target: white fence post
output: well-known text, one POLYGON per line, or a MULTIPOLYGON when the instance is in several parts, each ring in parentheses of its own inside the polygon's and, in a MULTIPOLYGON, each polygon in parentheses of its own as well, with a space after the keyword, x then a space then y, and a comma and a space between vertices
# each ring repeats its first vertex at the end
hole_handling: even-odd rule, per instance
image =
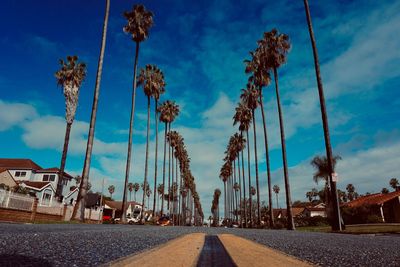
POLYGON ((10 191, 12 190, 8 191, 8 197, 7 198, 5 207, 8 208, 10 200, 11 194, 12 192, 10 191))

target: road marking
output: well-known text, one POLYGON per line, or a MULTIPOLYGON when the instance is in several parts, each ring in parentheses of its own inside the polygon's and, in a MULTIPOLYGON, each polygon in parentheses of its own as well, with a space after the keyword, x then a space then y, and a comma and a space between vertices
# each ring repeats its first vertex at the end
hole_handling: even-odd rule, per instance
POLYGON ((204 245, 198 261, 197 263, 197 267, 211 267, 215 266, 232 267, 237 267, 217 236, 215 235, 206 235, 204 245))
POLYGON ((205 237, 205 233, 195 233, 193 234, 189 234, 170 241, 162 245, 141 253, 125 257, 109 263, 105 264, 105 266, 111 266, 115 267, 126 266, 153 266, 181 266, 183 267, 196 266, 197 263, 204 244, 205 237))
POLYGON ((294 266, 299 267, 314 266, 313 264, 296 258, 292 256, 285 254, 281 252, 251 241, 246 239, 229 234, 222 234, 218 236, 220 240, 237 266, 265 267, 270 266, 294 266))

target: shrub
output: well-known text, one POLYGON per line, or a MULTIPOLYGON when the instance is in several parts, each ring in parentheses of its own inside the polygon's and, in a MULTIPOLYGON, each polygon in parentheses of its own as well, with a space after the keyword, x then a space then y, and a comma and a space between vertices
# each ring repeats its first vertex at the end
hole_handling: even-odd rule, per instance
POLYGON ((361 224, 370 223, 381 222, 381 220, 379 214, 380 214, 379 207, 374 205, 364 205, 362 206, 357 207, 353 207, 343 206, 341 209, 341 213, 345 224, 361 224))

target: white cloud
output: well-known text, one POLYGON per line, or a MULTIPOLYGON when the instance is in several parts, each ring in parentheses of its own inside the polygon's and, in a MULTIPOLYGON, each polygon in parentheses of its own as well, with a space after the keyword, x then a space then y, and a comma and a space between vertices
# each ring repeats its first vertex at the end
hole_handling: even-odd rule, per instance
POLYGON ((2 101, 0 98, 0 132, 8 130, 15 126, 21 126, 25 122, 38 116, 36 109, 32 106, 28 104, 20 103, 13 103, 2 101))

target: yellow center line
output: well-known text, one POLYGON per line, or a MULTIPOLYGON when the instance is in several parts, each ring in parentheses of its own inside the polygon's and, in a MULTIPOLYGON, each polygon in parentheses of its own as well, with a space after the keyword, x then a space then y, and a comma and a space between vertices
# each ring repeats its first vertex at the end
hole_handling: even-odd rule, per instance
POLYGON ((164 244, 141 253, 125 257, 109 263, 105 264, 105 266, 112 266, 116 267, 123 266, 162 266, 181 266, 183 267, 196 266, 200 254, 204 245, 205 235, 204 233, 196 233, 192 234, 189 234, 170 241, 164 244))
POLYGON ((298 267, 315 266, 311 263, 307 262, 273 249, 269 248, 265 246, 240 237, 235 236, 230 234, 222 234, 217 236, 218 237, 233 260, 239 267, 244 266, 258 267, 277 266, 294 266, 298 267))

